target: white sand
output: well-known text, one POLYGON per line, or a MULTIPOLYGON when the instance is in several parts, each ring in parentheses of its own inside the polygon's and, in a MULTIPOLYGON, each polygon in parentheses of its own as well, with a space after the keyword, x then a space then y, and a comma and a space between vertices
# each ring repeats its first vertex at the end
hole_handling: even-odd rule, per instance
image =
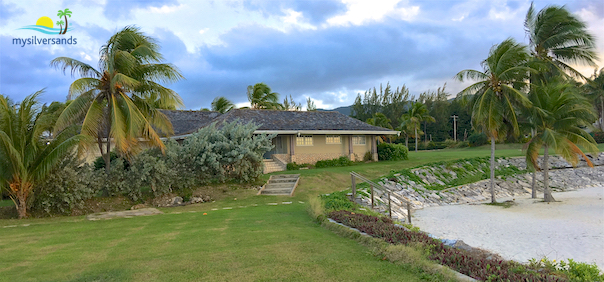
MULTIPOLYGON (((570 258, 581 262, 596 263, 600 269, 604 269, 604 187, 592 187, 573 191, 556 193, 552 194, 558 202, 548 204, 530 198, 530 195, 515 198, 516 205, 509 208, 485 205, 463 205, 431 207, 415 211, 413 218, 413 224, 438 237, 449 239, 460 239, 469 245, 497 253, 504 258, 524 262, 531 258, 540 258, 544 256, 557 260, 570 258)), ((510 200, 512 198, 504 198, 497 201, 510 200)))

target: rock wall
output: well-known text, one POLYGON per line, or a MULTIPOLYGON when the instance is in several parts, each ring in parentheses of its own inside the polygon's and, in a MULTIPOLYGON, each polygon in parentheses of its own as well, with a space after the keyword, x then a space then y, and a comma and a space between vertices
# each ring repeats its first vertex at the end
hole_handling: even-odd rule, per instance
MULTIPOLYGON (((448 183, 454 183, 457 176, 466 176, 479 173, 484 174, 488 165, 483 159, 479 161, 462 161, 452 164, 422 167, 411 170, 414 175, 397 175, 393 178, 387 179, 382 179, 381 184, 393 192, 410 200, 414 209, 432 206, 458 204, 464 204, 490 200, 490 178, 469 184, 447 187, 448 183), (427 189, 439 187, 444 189, 440 190, 427 189)), ((584 160, 575 168, 559 157, 551 157, 549 177, 552 191, 562 191, 573 190, 589 186, 604 185, 604 152, 596 156, 588 156, 596 167, 590 168, 584 160)), ((522 172, 497 178, 495 184, 496 198, 519 196, 531 194, 532 173, 525 171, 526 163, 524 158, 502 158, 497 160, 496 169, 510 168, 512 172, 522 172)), ((543 197, 543 172, 536 172, 536 185, 539 197, 543 197)), ((402 217, 406 217, 406 211, 395 211, 402 217)))

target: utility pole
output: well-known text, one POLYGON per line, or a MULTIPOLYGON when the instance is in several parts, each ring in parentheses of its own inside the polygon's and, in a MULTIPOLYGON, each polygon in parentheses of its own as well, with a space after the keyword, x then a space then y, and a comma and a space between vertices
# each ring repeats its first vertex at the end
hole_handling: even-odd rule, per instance
POLYGON ((459 117, 456 115, 452 115, 454 116, 450 116, 453 118, 454 122, 454 141, 457 142, 456 124, 456 119, 459 117))

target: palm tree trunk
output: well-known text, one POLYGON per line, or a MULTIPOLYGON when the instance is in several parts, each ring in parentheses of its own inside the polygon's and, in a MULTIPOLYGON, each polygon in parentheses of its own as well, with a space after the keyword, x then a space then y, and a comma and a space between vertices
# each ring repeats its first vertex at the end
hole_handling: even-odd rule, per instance
POLYGON ((65 34, 67 30, 68 26, 67 16, 65 14, 64 19, 65 17, 65 23, 66 25, 62 33, 63 34, 65 34))
POLYGON ((429 142, 427 140, 428 136, 427 131, 427 123, 428 122, 424 121, 424 127, 425 139, 425 143, 429 142))
POLYGON ((537 198, 536 189, 536 170, 535 170, 532 175, 532 181, 531 186, 532 198, 537 198))
POLYGON ((491 158, 490 179, 491 204, 492 203, 496 203, 495 194, 494 184, 495 172, 495 138, 491 136, 491 158))
POLYGON ((604 96, 600 98, 601 103, 601 107, 600 122, 600 128, 603 132, 604 130, 604 96))
POLYGON ((109 106, 107 113, 106 126, 106 147, 105 154, 103 157, 105 161, 105 171, 107 175, 109 174, 110 166, 110 151, 111 153, 110 140, 111 120, 111 104, 109 103, 108 102, 109 106))
POLYGON ((410 136, 406 135, 405 144, 405 145, 408 149, 408 137, 410 136))
POLYGON ((418 141, 417 130, 417 126, 415 129, 415 152, 419 151, 418 150, 418 141))
POLYGON ((543 167, 544 173, 543 171, 544 177, 544 181, 543 179, 544 187, 544 201, 547 202, 554 202, 555 200, 552 195, 549 186, 549 177, 548 172, 549 168, 548 157, 548 146, 547 143, 544 147, 544 154, 543 167))

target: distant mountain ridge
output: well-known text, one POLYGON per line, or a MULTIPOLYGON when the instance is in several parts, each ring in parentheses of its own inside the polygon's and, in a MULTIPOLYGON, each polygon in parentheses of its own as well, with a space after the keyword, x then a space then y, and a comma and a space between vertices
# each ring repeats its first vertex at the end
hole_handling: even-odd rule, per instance
POLYGON ((319 111, 336 111, 343 114, 347 116, 350 116, 351 112, 352 104, 351 106, 337 107, 339 108, 331 109, 316 109, 319 111))

